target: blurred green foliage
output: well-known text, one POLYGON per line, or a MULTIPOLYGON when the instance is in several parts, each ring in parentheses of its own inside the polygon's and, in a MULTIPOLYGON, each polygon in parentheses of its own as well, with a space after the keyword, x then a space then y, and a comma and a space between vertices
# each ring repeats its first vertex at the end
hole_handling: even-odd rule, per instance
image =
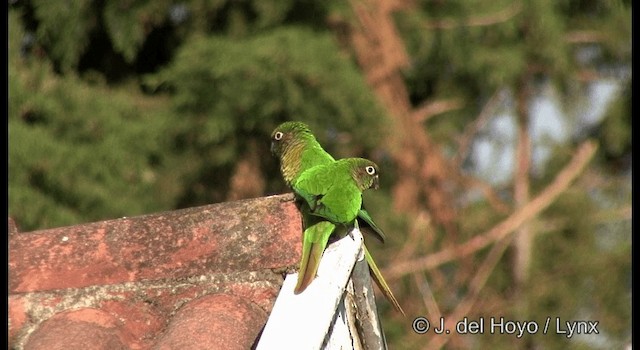
MULTIPOLYGON (((385 115, 352 60, 340 51, 329 31, 314 31, 314 25, 305 26, 292 24, 301 21, 291 14, 294 2, 217 3, 204 11, 205 4, 195 1, 191 7, 164 2, 135 2, 75 3, 69 7, 53 6, 46 2, 22 2, 10 11, 12 33, 10 41, 10 214, 27 230, 151 212, 224 200, 234 165, 253 141, 258 144, 265 173, 278 174, 268 150, 269 137, 273 128, 281 121, 299 119, 311 124, 325 143, 331 143, 338 132, 349 130, 347 142, 372 149, 381 136, 385 115), (170 38, 181 38, 181 44, 164 48, 172 54, 164 56, 145 48, 145 40, 153 41, 159 30, 170 38), (223 18, 229 22, 201 27, 198 9, 209 19, 223 18), (274 26, 290 15, 292 25, 262 32, 258 30, 274 26), (113 69, 101 65, 108 61, 124 70, 109 76, 113 69), (99 63, 84 63, 99 52, 105 52, 99 63), (158 69, 138 68, 139 62, 150 62, 158 69), (110 41, 88 42, 106 35, 110 41), (185 28, 173 28, 181 20, 185 28), (34 34, 36 42, 24 42, 34 34), (143 57, 150 52, 156 54, 154 58, 143 57), (371 129, 358 127, 369 124, 371 129)), ((269 192, 283 191, 284 187, 276 176, 270 176, 269 192)), ((308 15, 313 16, 323 9, 322 5, 308 15)))

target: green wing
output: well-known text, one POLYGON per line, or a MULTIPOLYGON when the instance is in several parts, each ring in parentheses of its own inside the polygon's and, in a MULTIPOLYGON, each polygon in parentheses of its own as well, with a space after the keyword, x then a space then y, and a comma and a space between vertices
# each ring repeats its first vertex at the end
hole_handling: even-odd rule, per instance
POLYGON ((325 218, 335 223, 350 224, 355 220, 362 204, 362 194, 355 184, 347 183, 342 186, 338 185, 331 188, 321 198, 317 200, 317 205, 312 214, 325 218))
POLYGON ((337 224, 350 224, 358 214, 362 204, 362 194, 351 176, 348 162, 339 161, 330 164, 320 165, 313 167, 302 174, 292 186, 297 195, 301 197, 308 205, 313 215, 319 216, 337 224))
POLYGON ((296 286, 293 293, 297 294, 302 293, 315 278, 321 258, 330 236, 333 232, 336 226, 328 221, 321 221, 312 225, 305 229, 303 236, 302 254, 299 272, 296 286))
POLYGON ((318 204, 318 200, 326 193, 331 185, 332 184, 324 179, 326 178, 323 169, 328 168, 328 165, 320 165, 312 168, 302 173, 294 183, 293 181, 292 188, 298 197, 299 196, 308 206, 312 212, 315 210, 318 204))
POLYGON ((360 230, 365 233, 372 235, 377 238, 380 242, 384 243, 386 238, 384 233, 375 223, 368 212, 364 209, 364 205, 363 203, 358 213, 358 218, 363 221, 360 226, 360 230))

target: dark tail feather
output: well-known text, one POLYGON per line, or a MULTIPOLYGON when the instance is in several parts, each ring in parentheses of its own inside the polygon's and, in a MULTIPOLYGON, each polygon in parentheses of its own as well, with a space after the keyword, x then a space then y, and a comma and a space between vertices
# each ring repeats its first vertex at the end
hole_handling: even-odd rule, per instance
POLYGON ((386 237, 383 231, 377 226, 363 206, 358 213, 358 217, 362 222, 360 225, 360 230, 366 233, 372 235, 382 243, 386 242, 385 241, 386 237))

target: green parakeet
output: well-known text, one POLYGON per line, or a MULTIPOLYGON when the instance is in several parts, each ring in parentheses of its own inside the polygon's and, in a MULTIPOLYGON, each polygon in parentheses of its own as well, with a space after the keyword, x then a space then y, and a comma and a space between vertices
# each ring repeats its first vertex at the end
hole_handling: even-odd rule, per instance
MULTIPOLYGON (((335 162, 335 159, 323 149, 314 136, 307 125, 301 122, 284 122, 277 127, 272 133, 271 138, 271 151, 280 160, 280 171, 287 185, 291 187, 293 182, 297 180, 303 172, 317 165, 329 164, 335 162)), ((359 209, 358 216, 363 221, 360 227, 362 231, 372 235, 382 242, 385 240, 385 234, 374 222, 368 213, 362 205, 359 209)))
MULTIPOLYGON (((362 192, 370 188, 378 189, 379 177, 379 171, 377 165, 372 161, 361 158, 346 158, 327 164, 315 166, 302 173, 292 186, 297 195, 305 201, 310 210, 310 214, 328 220, 332 223, 350 227, 357 226, 358 214, 362 204, 362 192)), ((385 296, 400 313, 404 312, 390 289, 365 245, 363 251, 373 277, 385 296)), ((305 266, 305 272, 313 270, 305 266)), ((309 278, 314 279, 315 274, 309 278)), ((326 239, 323 244, 326 246, 326 239)), ((319 263, 319 256, 316 261, 319 263)))
MULTIPOLYGON (((271 134, 271 151, 279 159, 281 173, 286 183, 290 187, 306 171, 317 165, 332 164, 336 160, 322 148, 306 124, 299 122, 285 122, 277 127, 271 134)), ((303 250, 298 280, 294 293, 301 293, 315 277, 320 259, 329 238, 337 227, 324 223, 321 217, 311 213, 310 206, 299 202, 299 207, 303 216, 305 231, 303 235, 303 250)), ((385 296, 399 312, 404 313, 381 274, 368 249, 364 246, 365 255, 373 278, 383 292, 385 296)), ((385 236, 383 232, 373 221, 362 205, 361 191, 354 198, 361 203, 357 215, 362 221, 361 230, 374 236, 384 243, 385 236)), ((346 232, 346 227, 342 226, 342 231, 346 232)), ((354 219, 348 221, 358 224, 354 219)))
POLYGON ((361 158, 346 158, 330 163, 313 167, 302 173, 292 185, 293 191, 306 201, 313 215, 320 216, 333 222, 349 225, 355 220, 362 205, 362 192, 372 187, 378 189, 378 166, 371 161, 361 158))
POLYGON ((303 291, 315 277, 319 263, 330 236, 334 231, 336 225, 332 223, 347 225, 354 222, 362 202, 361 194, 363 190, 372 186, 377 180, 375 164, 369 162, 366 169, 346 159, 312 167, 301 174, 292 185, 294 192, 305 201, 300 205, 306 228, 303 235, 303 245, 301 262, 298 277, 298 282, 294 291, 297 294, 303 291), (352 168, 356 171, 368 171, 375 175, 366 178, 357 174, 351 175, 352 168), (356 183, 354 179, 364 179, 364 184, 356 183))

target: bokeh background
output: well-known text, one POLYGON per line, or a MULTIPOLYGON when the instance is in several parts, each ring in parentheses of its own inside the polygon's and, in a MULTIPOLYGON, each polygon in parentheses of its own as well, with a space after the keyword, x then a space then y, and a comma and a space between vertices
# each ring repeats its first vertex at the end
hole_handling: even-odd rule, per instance
POLYGON ((9 144, 9 213, 22 232, 287 192, 268 146, 272 128, 286 120, 308 122, 323 146, 336 157, 369 157, 382 167, 381 190, 365 192, 366 206, 390 238, 384 246, 372 241, 370 247, 409 317, 401 318, 382 298, 378 303, 391 349, 513 349, 609 349, 631 345, 631 1, 579 0, 416 1, 408 0, 223 0, 147 1, 125 0, 77 1, 13 0, 8 4, 9 144), (537 322, 540 327, 551 316, 553 331, 516 338, 514 334, 440 335, 414 333, 410 323, 419 315, 437 323, 441 316, 452 326, 463 317, 537 322), (597 321, 599 334, 556 335, 555 319, 597 321))

